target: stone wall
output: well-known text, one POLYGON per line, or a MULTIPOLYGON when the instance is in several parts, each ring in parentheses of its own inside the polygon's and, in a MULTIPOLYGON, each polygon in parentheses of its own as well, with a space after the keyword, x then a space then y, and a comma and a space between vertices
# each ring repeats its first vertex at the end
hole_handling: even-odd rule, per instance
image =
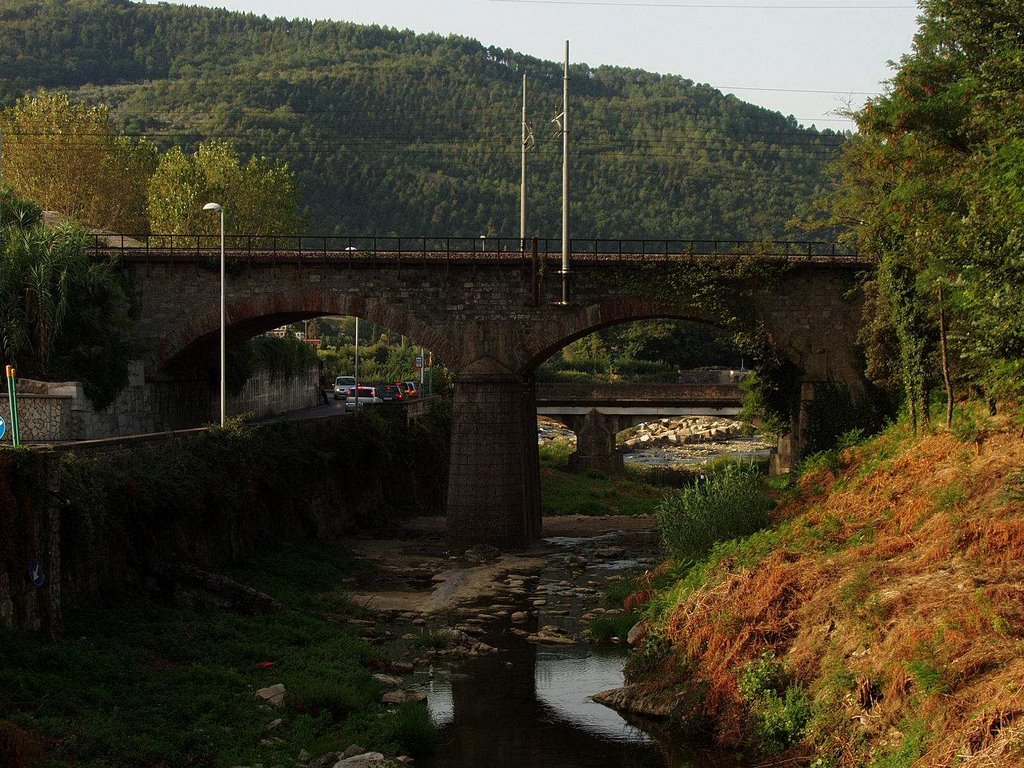
MULTIPOLYGON (((72 431, 72 398, 67 396, 20 393, 18 397, 21 438, 23 442, 45 442, 53 439, 53 435, 70 435, 72 431)), ((10 405, 6 391, 0 397, 0 415, 8 425, 8 429, 0 444, 11 444, 12 438, 10 405)))
POLYGON ((394 414, 394 419, 347 417, 270 423, 210 436, 205 429, 85 442, 63 447, 39 447, 24 451, 0 450, 0 627, 60 634, 62 610, 83 608, 126 589, 166 590, 167 569, 179 562, 215 567, 242 559, 262 547, 305 538, 336 538, 359 526, 385 525, 394 516, 440 512, 444 504, 448 451, 437 431, 405 422, 398 411, 380 410, 380 414, 394 414), (172 465, 201 491, 191 492, 188 484, 169 483, 159 467, 172 465), (358 464, 359 472, 337 471, 358 464))
MULTIPOLYGON (((129 382, 111 405, 102 410, 96 410, 86 396, 81 382, 44 382, 19 379, 19 415, 22 441, 44 443, 99 439, 152 433, 195 426, 215 420, 218 412, 216 396, 203 382, 182 380, 145 382, 141 361, 129 365, 129 382)), ((237 396, 229 396, 227 411, 230 416, 246 414, 262 417, 318 405, 319 379, 318 366, 311 366, 304 376, 289 378, 272 377, 267 371, 260 371, 250 378, 237 396)), ((7 393, 0 394, 0 414, 10 425, 10 410, 7 393)), ((3 442, 9 444, 11 439, 8 433, 3 442)))

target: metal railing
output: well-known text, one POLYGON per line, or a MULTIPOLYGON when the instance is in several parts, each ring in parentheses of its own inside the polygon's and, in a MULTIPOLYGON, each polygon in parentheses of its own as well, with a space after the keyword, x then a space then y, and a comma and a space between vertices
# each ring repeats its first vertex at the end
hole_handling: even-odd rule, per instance
MULTIPOLYGON (((387 262, 423 259, 522 260, 532 258, 533 239, 485 237, 304 236, 226 235, 225 249, 231 261, 315 261, 350 262, 372 259, 387 262)), ((752 256, 790 260, 862 262, 855 249, 827 241, 751 240, 608 239, 574 238, 571 242, 572 257, 586 261, 659 261, 690 257, 725 257, 752 256)), ((121 254, 128 260, 187 261, 217 257, 220 246, 219 235, 191 234, 156 235, 98 234, 92 236, 95 255, 121 254)), ((561 256, 561 238, 537 238, 537 255, 542 258, 561 256)))

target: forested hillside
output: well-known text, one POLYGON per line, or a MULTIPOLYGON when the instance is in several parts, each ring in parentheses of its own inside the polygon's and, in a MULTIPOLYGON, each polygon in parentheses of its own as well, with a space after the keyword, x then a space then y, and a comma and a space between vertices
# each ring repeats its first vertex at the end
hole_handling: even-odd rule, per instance
MULTIPOLYGON (((0 106, 40 87, 67 91, 74 99, 109 105, 114 120, 127 134, 149 136, 164 149, 175 144, 193 150, 202 138, 231 139, 244 155, 261 154, 290 164, 304 190, 309 231, 354 234, 518 234, 520 84, 523 71, 531 78, 530 112, 538 143, 531 157, 531 232, 556 236, 560 225, 561 142, 550 119, 560 110, 562 66, 487 46, 473 40, 343 23, 276 20, 221 10, 131 3, 124 0, 6 0, 0 8, 0 106)), ((746 238, 782 234, 791 215, 824 190, 821 170, 844 137, 802 128, 793 120, 681 78, 628 69, 578 64, 571 68, 574 97, 573 234, 586 237, 746 238)))

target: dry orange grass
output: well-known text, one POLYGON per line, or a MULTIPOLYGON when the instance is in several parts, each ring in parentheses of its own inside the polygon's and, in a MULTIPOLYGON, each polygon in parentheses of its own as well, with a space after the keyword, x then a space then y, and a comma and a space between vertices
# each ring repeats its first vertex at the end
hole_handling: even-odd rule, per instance
POLYGON ((805 522, 807 535, 749 569, 726 573, 684 599, 666 622, 666 634, 707 692, 707 712, 717 720, 719 738, 730 743, 742 739, 745 714, 737 686, 737 672, 766 649, 774 650, 817 700, 842 709, 837 733, 829 734, 841 765, 864 765, 877 750, 898 747, 901 723, 910 713, 925 720, 929 733, 927 750, 914 766, 1024 766, 1024 503, 1006 495, 1007 478, 1024 468, 1024 440, 1009 430, 988 435, 980 452, 944 433, 906 441, 902 450, 870 472, 860 472, 877 442, 857 450, 838 479, 825 470, 803 479, 800 497, 777 511, 780 519, 805 522), (858 683, 849 690, 836 692, 826 673, 839 668, 858 683))
POLYGON ((0 721, 0 765, 4 768, 32 768, 40 763, 44 755, 44 743, 41 737, 14 724, 6 721, 0 721))

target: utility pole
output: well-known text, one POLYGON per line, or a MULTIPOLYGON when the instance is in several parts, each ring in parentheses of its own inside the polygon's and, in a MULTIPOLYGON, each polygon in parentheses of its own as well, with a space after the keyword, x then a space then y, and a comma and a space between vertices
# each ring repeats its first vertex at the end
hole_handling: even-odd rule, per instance
POLYGON ((562 291, 561 304, 567 307, 569 299, 568 292, 569 270, 570 233, 569 224, 570 199, 569 164, 569 40, 565 44, 565 58, 563 84, 563 108, 561 125, 563 141, 562 226, 562 291))
POLYGON ((524 72, 522 82, 522 94, 523 98, 522 109, 521 167, 520 214, 520 231, 521 249, 525 252, 527 233, 527 152, 533 147, 534 141, 533 134, 527 122, 527 76, 524 72))
POLYGON ((359 386, 359 317, 355 316, 354 351, 354 374, 353 376, 355 384, 353 389, 354 403, 354 412, 358 412, 359 386))

